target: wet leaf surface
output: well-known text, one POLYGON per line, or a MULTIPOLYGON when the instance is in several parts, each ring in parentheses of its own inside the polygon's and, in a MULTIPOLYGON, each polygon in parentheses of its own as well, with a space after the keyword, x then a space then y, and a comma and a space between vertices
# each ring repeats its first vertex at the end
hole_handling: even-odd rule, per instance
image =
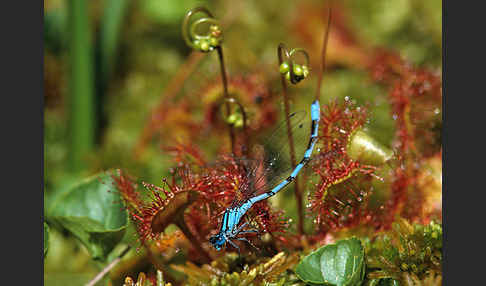
POLYGON ((329 244, 318 249, 307 256, 300 262, 296 268, 296 273, 299 278, 305 282, 324 285, 336 285, 340 286, 349 285, 361 285, 364 278, 364 249, 359 240, 355 238, 345 240, 341 240, 334 244, 329 244))

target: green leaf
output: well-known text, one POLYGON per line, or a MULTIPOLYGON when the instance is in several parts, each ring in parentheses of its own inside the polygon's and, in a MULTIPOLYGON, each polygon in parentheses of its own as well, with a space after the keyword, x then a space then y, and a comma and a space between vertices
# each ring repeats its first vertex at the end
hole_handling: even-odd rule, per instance
POLYGON ((317 250, 311 253, 302 260, 297 266, 295 270, 298 277, 302 280, 308 283, 320 284, 324 284, 326 282, 322 276, 320 265, 320 258, 326 247, 322 247, 317 250))
POLYGON ((307 283, 344 286, 347 285, 352 286, 361 284, 364 278, 365 271, 364 262, 364 250, 359 239, 355 238, 345 240, 341 240, 334 244, 330 244, 322 247, 311 253, 302 260, 296 267, 296 275, 302 280, 307 283))
POLYGON ((44 243, 44 260, 47 254, 49 242, 49 227, 45 222, 43 223, 44 227, 44 235, 43 239, 44 243))
POLYGON ((122 200, 115 188, 113 177, 114 171, 108 171, 86 179, 60 196, 53 202, 48 211, 48 215, 50 219, 59 224, 74 234, 87 248, 94 259, 105 260, 107 256, 121 240, 128 223, 128 215, 126 210, 122 204, 122 200))

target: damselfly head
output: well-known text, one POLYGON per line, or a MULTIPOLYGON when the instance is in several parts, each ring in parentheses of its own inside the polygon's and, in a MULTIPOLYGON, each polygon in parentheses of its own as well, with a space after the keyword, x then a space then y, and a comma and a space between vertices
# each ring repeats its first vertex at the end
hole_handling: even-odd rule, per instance
POLYGON ((215 249, 219 251, 225 243, 226 241, 225 237, 220 233, 217 234, 210 237, 209 241, 213 246, 215 249))

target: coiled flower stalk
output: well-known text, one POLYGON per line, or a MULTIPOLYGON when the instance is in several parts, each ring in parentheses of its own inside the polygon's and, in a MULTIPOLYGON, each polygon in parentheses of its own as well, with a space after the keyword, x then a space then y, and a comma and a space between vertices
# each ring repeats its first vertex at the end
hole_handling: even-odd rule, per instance
POLYGON ((289 51, 287 49, 283 43, 280 43, 278 47, 279 67, 279 71, 290 83, 295 84, 306 78, 309 74, 309 68, 310 62, 308 53, 304 49, 300 48, 296 48, 289 51), (302 64, 295 63, 294 58, 297 53, 303 54, 306 63, 302 64))
POLYGON ((223 38, 223 36, 220 24, 218 20, 214 18, 210 11, 204 7, 199 7, 189 10, 185 17, 183 22, 182 29, 183 37, 187 45, 193 48, 202 52, 208 52, 212 51, 221 45, 223 38), (199 18, 191 23, 190 22, 191 17, 198 12, 206 14, 206 17, 199 18), (198 32, 198 27, 202 26, 205 25, 210 25, 205 34, 203 34, 198 32))
MULTIPOLYGON (((284 108, 286 120, 287 130, 292 168, 295 168, 296 164, 296 160, 295 151, 292 132, 289 119, 290 109, 286 81, 296 84, 308 76, 309 72, 308 66, 310 61, 307 52, 301 48, 292 49, 289 53, 284 43, 280 43, 277 50, 279 62, 279 71, 281 75, 282 89, 282 93, 284 104, 284 108), (304 55, 306 61, 305 64, 301 65, 295 63, 293 58, 297 52, 304 55)), ((302 195, 299 186, 299 182, 298 178, 295 178, 294 191, 296 199, 298 214, 298 230, 300 234, 304 234, 303 223, 304 217, 302 203, 303 205, 302 195)))
MULTIPOLYGON (((223 39, 222 30, 219 21, 215 19, 211 12, 206 7, 197 7, 190 10, 186 13, 182 26, 182 32, 185 42, 191 47, 202 52, 209 52, 215 50, 217 51, 220 65, 223 87, 223 91, 225 102, 226 118, 229 118, 231 114, 230 97, 228 91, 228 83, 226 70, 224 62, 223 52, 221 44, 223 39), (198 19, 192 22, 189 20, 197 13, 203 13, 207 16, 198 19), (209 25, 209 27, 205 33, 200 33, 198 28, 203 25, 209 25)), ((233 124, 229 123, 229 134, 232 154, 235 154, 235 137, 233 124)))

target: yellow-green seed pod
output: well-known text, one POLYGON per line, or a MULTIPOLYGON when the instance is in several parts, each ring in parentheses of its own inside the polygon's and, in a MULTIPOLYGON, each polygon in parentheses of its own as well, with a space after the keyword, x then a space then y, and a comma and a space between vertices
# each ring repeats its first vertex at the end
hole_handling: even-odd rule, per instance
POLYGON ((219 44, 219 40, 217 38, 213 37, 211 37, 210 40, 210 45, 213 47, 217 47, 219 44))
POLYGON ((346 150, 351 159, 358 161, 364 164, 367 164, 377 166, 381 165, 391 159, 394 153, 388 148, 370 136, 362 130, 356 130, 350 137, 346 150))
POLYGON ((304 72, 303 74, 303 70, 301 66, 297 64, 294 64, 293 67, 293 71, 296 76, 303 76, 304 72))
POLYGON ((239 118, 234 124, 234 125, 236 128, 240 128, 243 127, 243 118, 239 118))
POLYGON ((209 51, 210 46, 208 42, 206 41, 201 41, 200 44, 200 48, 201 50, 207 52, 205 51, 209 51))
POLYGON ((279 70, 281 74, 285 74, 285 73, 289 72, 289 64, 287 62, 283 62, 280 66, 279 70))
POLYGON ((227 119, 227 122, 230 124, 235 124, 235 122, 239 119, 237 113, 235 113, 231 114, 227 119))

